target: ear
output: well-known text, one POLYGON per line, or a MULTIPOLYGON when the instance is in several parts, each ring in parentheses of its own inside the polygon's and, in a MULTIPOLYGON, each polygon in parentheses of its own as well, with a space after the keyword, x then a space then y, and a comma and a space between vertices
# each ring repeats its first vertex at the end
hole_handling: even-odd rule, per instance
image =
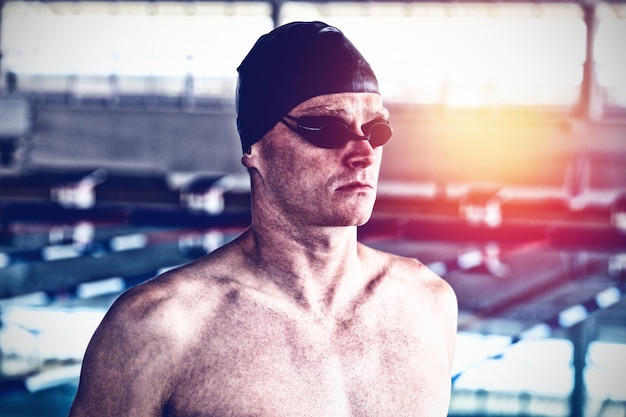
POLYGON ((248 169, 253 169, 257 168, 258 158, 258 154, 259 152, 255 142, 252 146, 250 150, 242 155, 241 160, 242 165, 248 169))

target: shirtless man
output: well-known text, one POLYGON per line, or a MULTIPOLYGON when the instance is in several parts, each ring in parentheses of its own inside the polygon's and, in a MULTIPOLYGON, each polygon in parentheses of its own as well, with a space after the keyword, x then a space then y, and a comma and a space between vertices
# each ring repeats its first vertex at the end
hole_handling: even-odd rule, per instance
POLYGON ((368 248, 357 242, 357 227, 368 220, 373 209, 383 145, 392 134, 374 75, 366 61, 339 30, 318 22, 288 24, 260 38, 239 68, 238 125, 244 152, 242 163, 249 170, 252 189, 252 220, 249 228, 235 240, 203 258, 130 289, 116 301, 94 335, 85 356, 79 389, 69 415, 76 416, 337 417, 441 417, 447 414, 450 399, 452 363, 457 313, 456 297, 448 285, 419 262, 368 248))

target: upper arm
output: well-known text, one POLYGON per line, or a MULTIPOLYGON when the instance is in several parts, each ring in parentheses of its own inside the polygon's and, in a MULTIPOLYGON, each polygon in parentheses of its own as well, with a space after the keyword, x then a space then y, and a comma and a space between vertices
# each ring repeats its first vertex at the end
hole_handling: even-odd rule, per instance
POLYGON ((440 278, 440 283, 441 287, 440 292, 439 303, 442 307, 442 315, 447 332, 449 352, 449 360, 451 369, 454 358, 456 338, 458 327, 458 304, 455 292, 449 284, 444 280, 440 278))
POLYGON ((84 357, 78 391, 70 412, 71 417, 86 416, 90 417, 119 415, 130 416, 162 416, 162 408, 168 398, 171 381, 168 363, 171 359, 171 341, 163 338, 164 332, 159 327, 148 306, 125 294, 113 305, 92 337, 84 357))
POLYGON ((414 260, 419 264, 418 270, 422 277, 416 281, 420 282, 421 293, 427 296, 427 299, 422 299, 422 303, 429 306, 433 322, 443 340, 442 342, 447 350, 448 358, 450 367, 452 367, 454 357, 458 320, 458 306, 456 294, 450 284, 418 261, 414 260))
POLYGON ((444 332, 444 336, 447 345, 449 365, 452 370, 455 350, 456 338, 458 327, 458 304, 456 295, 450 284, 442 278, 430 271, 429 272, 433 275, 432 292, 434 295, 433 300, 434 302, 433 307, 439 320, 441 327, 444 332))

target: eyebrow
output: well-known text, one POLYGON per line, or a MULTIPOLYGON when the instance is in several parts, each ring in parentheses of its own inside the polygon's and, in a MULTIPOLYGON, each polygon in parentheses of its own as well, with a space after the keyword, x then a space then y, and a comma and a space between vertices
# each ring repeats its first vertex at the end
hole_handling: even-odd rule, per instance
MULTIPOLYGON (((302 114, 299 116, 314 116, 327 115, 336 116, 345 119, 349 114, 345 109, 341 108, 336 108, 329 106, 325 105, 316 106, 307 108, 302 110, 302 114)), ((381 118, 386 120, 388 117, 388 111, 381 109, 371 114, 372 120, 381 118)))
POLYGON ((334 108, 329 106, 321 105, 320 106, 310 107, 302 110, 302 115, 318 115, 321 113, 328 115, 343 116, 347 115, 347 113, 344 109, 340 108, 334 108))

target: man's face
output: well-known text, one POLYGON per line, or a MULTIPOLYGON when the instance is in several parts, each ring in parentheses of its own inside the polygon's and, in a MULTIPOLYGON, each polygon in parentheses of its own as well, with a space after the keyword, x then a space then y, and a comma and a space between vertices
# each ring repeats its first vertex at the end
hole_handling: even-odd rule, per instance
MULTIPOLYGON (((351 140, 342 147, 331 149, 320 148, 310 143, 280 121, 265 137, 254 145, 252 151, 244 159, 248 158, 249 165, 256 169, 262 180, 262 201, 279 215, 284 215, 297 224, 323 226, 355 226, 364 224, 369 219, 373 208, 382 154, 382 146, 373 148, 367 140, 351 140)), ((381 96, 373 93, 342 93, 318 96, 303 102, 288 113, 294 119, 304 116, 335 116, 343 120, 352 133, 363 136, 362 126, 374 120, 388 119, 388 111, 383 107, 381 96)), ((297 124, 292 118, 284 121, 292 126, 297 124)))

